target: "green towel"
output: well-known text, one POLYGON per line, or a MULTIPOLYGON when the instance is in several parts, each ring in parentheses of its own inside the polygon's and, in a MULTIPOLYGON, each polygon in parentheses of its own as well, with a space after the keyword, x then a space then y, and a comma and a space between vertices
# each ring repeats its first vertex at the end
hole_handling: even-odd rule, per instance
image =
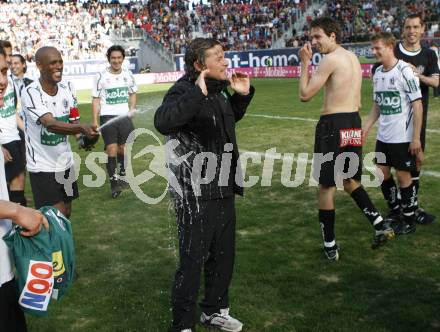
POLYGON ((47 309, 51 299, 60 299, 64 294, 73 281, 75 265, 75 253, 71 225, 70 221, 66 218, 54 207, 43 207, 38 210, 43 213, 49 222, 49 231, 43 229, 36 235, 32 237, 25 237, 20 234, 21 228, 17 226, 10 230, 3 238, 12 251, 16 269, 16 278, 18 283, 20 295, 19 302, 22 307, 26 312, 40 316, 47 314, 47 309))

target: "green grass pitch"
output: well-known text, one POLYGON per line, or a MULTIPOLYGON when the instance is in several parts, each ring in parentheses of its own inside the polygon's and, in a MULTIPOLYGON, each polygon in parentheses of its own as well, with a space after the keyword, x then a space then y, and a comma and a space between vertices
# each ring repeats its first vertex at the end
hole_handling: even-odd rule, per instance
MULTIPOLYGON (((372 230, 368 222, 347 195, 339 190, 336 196, 336 238, 342 248, 340 262, 330 263, 323 256, 320 230, 317 220, 317 189, 306 182, 297 188, 287 188, 281 184, 281 161, 276 159, 271 186, 257 185, 246 190, 244 198, 237 198, 237 246, 235 272, 231 288, 231 313, 244 322, 244 332, 331 331, 440 331, 440 222, 418 228, 415 234, 398 238, 376 252, 370 249, 372 230)), ((84 165, 87 152, 79 151, 82 159, 79 182, 80 198, 74 201, 72 219, 75 240, 79 278, 63 299, 51 305, 48 317, 41 318, 27 317, 30 332, 75 331, 135 331, 166 332, 171 320, 169 293, 177 263, 177 242, 174 214, 167 197, 156 205, 145 204, 131 191, 126 191, 116 200, 111 200, 109 182, 99 188, 88 188, 83 185, 82 175, 94 175, 84 165)), ((256 94, 245 118, 237 124, 238 143, 241 150, 262 152, 275 147, 279 153, 313 153, 315 122, 286 117, 318 119, 322 103, 322 93, 308 103, 300 103, 298 96, 298 79, 263 79, 252 81, 256 88, 256 94)), ((420 205, 440 218, 440 99, 431 99, 428 126, 426 160, 424 170, 429 171, 421 180, 420 205)), ((155 110, 169 85, 142 86, 137 103, 155 110)), ((366 118, 371 107, 372 93, 371 80, 363 80, 361 117, 366 118)), ((156 176, 140 187, 150 196, 160 195, 166 183, 163 177, 156 176)), ((90 93, 79 93, 83 121, 91 121, 90 93)), ((154 110, 135 117, 135 126, 154 130, 153 119, 154 110)), ((132 161, 136 175, 148 168, 152 155, 145 155, 132 161)), ((379 188, 368 188, 371 197, 382 212, 386 212, 386 206, 379 188)), ((263 164, 248 164, 246 175, 262 176, 263 164)), ((142 135, 133 147, 136 152, 155 141, 142 135)), ((373 151, 375 133, 371 133, 363 153, 373 151)), ((94 151, 103 151, 101 139, 94 151)))

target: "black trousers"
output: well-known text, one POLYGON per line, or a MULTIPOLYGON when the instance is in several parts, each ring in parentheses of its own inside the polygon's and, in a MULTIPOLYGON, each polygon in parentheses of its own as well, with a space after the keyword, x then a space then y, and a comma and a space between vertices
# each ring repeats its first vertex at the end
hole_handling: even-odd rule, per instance
POLYGON ((17 286, 15 280, 10 281, 5 283, 0 287, 0 330, 7 332, 27 332, 25 317, 23 312, 21 308, 18 303, 18 291, 17 286))
POLYGON ((205 201, 183 200, 175 202, 176 215, 178 230, 180 263, 175 275, 175 279, 172 291, 172 300, 173 323, 171 331, 180 331, 187 328, 194 328, 196 321, 196 305, 202 269, 204 267, 205 285, 205 291, 204 298, 200 304, 201 309, 205 314, 210 315, 229 306, 228 290, 232 277, 235 253, 235 197, 230 197, 221 199, 205 201))

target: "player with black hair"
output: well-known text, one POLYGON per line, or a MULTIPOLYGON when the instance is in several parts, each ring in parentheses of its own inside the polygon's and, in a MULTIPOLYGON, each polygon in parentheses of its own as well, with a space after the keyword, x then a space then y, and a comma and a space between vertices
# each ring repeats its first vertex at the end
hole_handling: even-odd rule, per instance
POLYGON ((106 154, 108 155, 107 168, 110 181, 112 198, 117 198, 121 193, 123 187, 127 184, 124 180, 125 175, 125 160, 124 151, 126 141, 130 133, 135 129, 131 117, 132 112, 136 107, 136 96, 137 88, 134 77, 130 70, 123 68, 123 62, 125 58, 125 51, 123 47, 119 45, 113 45, 107 51, 106 55, 110 66, 100 73, 96 75, 92 92, 92 98, 93 124, 97 126, 99 116, 99 122, 101 126, 118 116, 123 118, 108 125, 101 129, 101 133, 104 141, 106 154), (119 175, 117 171, 119 165, 119 175))
MULTIPOLYGON (((394 50, 396 58, 404 61, 410 64, 420 82, 420 86, 422 95, 423 115, 423 119, 420 138, 423 151, 425 151, 426 143, 426 132, 429 103, 429 87, 435 88, 439 86, 439 69, 436 55, 433 50, 421 45, 421 39, 424 33, 425 25, 421 14, 412 14, 405 17, 402 36, 403 38, 401 42, 397 44, 394 50)), ((421 208, 417 207, 415 214, 417 223, 422 224, 430 224, 435 220, 435 216, 426 212, 421 208)), ((411 173, 413 182, 417 193, 419 192, 419 181, 423 160, 418 157, 416 167, 411 173)), ((382 189, 389 194, 398 191, 392 176, 389 180, 382 183, 382 189)), ((400 213, 399 200, 395 198, 396 204, 390 207, 391 211, 389 218, 392 221, 399 219, 400 213)), ((388 195, 388 201, 395 199, 392 196, 388 195)))
POLYGON ((61 174, 64 179, 68 179, 74 171, 74 161, 67 135, 75 135, 84 134, 91 138, 99 134, 94 126, 79 122, 79 113, 74 89, 70 82, 62 82, 63 60, 59 51, 53 47, 42 47, 36 53, 36 64, 40 73, 40 78, 24 88, 22 95, 22 104, 25 121, 26 150, 27 168, 29 173, 35 207, 39 208, 47 205, 56 207, 68 218, 70 217, 72 201, 78 197, 78 190, 76 181, 69 182, 69 184, 61 183, 57 175, 61 174))
POLYGON ((312 21, 310 35, 312 39, 312 44, 308 43, 300 50, 301 66, 301 73, 299 86, 301 101, 306 102, 311 100, 323 86, 325 93, 324 107, 315 131, 314 164, 313 176, 319 183, 319 208, 318 217, 322 232, 324 243, 324 252, 327 258, 334 261, 339 260, 339 247, 336 242, 334 230, 335 218, 335 210, 334 197, 338 178, 341 179, 344 189, 352 198, 368 220, 374 230, 372 249, 378 248, 394 236, 393 230, 386 226, 382 217, 370 199, 365 189, 361 184, 362 168, 362 162, 361 119, 359 115, 361 96, 362 73, 359 61, 355 54, 346 50, 340 45, 341 31, 339 24, 330 17, 321 17, 312 21), (311 77, 308 73, 308 67, 312 57, 312 46, 326 56, 321 60, 317 69, 311 77), (348 173, 351 165, 355 165, 353 174, 345 179, 342 173, 348 173), (342 162, 339 166, 337 161, 339 156, 345 156, 342 162), (325 156, 331 156, 331 160, 326 160, 325 156))

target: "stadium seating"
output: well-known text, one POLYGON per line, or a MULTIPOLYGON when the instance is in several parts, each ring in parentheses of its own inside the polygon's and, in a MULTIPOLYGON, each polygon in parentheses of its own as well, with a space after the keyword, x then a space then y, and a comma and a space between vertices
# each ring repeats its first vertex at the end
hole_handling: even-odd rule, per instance
MULTIPOLYGON (((14 46, 14 51, 24 54, 30 62, 36 50, 43 45, 53 45, 60 49, 65 59, 85 59, 103 57, 104 51, 112 42, 112 38, 116 36, 123 38, 141 38, 146 33, 174 54, 184 53, 189 41, 196 36, 211 36, 220 40, 228 50, 241 50, 271 48, 274 40, 282 37, 284 32, 293 29, 293 24, 301 13, 305 11, 310 1, 298 0, 227 0, 195 1, 191 3, 183 0, 149 0, 146 4, 135 2, 128 4, 92 2, 77 3, 73 2, 46 3, 38 2, 0 3, 0 38, 10 40, 14 46)), ((398 1, 394 3, 387 1, 360 0, 356 1, 340 0, 326 0, 326 12, 316 11, 313 16, 308 16, 306 22, 310 22, 317 15, 329 15, 340 21, 343 28, 343 42, 356 42, 367 41, 372 33, 382 30, 390 31, 399 37, 403 16, 413 12, 422 12, 428 25, 428 33, 430 37, 438 36, 439 9, 436 0, 420 1, 398 1)), ((293 30, 293 37, 285 41, 287 47, 301 46, 307 38, 308 24, 300 31, 293 30)))

